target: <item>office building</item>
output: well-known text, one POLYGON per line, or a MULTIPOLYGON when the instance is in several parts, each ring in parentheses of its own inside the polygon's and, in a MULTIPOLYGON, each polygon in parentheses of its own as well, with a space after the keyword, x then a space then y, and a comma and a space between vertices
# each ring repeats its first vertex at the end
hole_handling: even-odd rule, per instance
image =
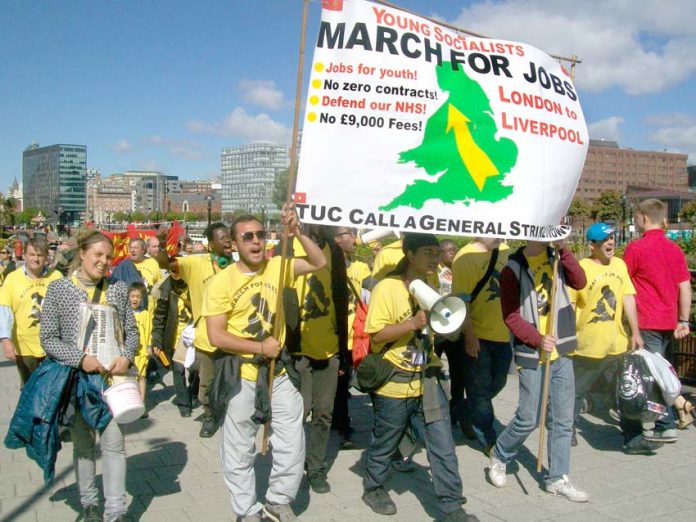
POLYGON ((622 148, 614 141, 590 140, 587 157, 576 193, 576 198, 594 200, 602 193, 610 190, 625 194, 628 187, 645 187, 654 190, 664 190, 678 192, 687 192, 689 185, 687 173, 688 154, 651 151, 645 151, 622 148))
POLYGON ((289 167, 289 152, 286 146, 267 143, 256 143, 226 148, 222 150, 221 162, 222 184, 222 209, 223 215, 237 211, 244 211, 253 213, 270 215, 279 211, 272 201, 274 179, 277 173, 289 167))
POLYGON ((86 146, 80 145, 59 144, 43 147, 35 143, 28 147, 23 153, 22 171, 23 175, 23 208, 37 208, 43 210, 46 216, 64 224, 75 222, 83 218, 86 207, 86 189, 85 185, 86 167, 86 146))

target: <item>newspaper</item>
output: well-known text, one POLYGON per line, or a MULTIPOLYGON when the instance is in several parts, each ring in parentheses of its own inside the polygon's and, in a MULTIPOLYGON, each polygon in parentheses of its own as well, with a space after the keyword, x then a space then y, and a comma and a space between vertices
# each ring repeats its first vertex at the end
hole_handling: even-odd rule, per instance
POLYGON ((79 307, 80 317, 80 337, 84 353, 88 355, 95 356, 104 367, 108 368, 115 359, 121 356, 124 345, 123 329, 116 308, 112 305, 106 305, 91 303, 81 303, 79 307))

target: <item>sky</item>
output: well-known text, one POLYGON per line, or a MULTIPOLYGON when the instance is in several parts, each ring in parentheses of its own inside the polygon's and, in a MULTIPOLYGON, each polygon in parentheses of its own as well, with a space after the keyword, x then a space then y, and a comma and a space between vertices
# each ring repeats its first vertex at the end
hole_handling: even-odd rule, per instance
MULTIPOLYGON (((21 181, 22 151, 35 141, 43 146, 61 143, 87 145, 87 168, 100 169, 103 175, 132 170, 156 170, 185 179, 204 179, 219 175, 221 148, 257 141, 291 142, 303 0, 150 0, 90 1, 1 0, 0 12, 0 189, 3 193, 15 177, 21 181)), ((391 0, 396 5, 486 36, 531 44, 551 54, 580 57, 575 82, 591 138, 617 140, 622 147, 688 153, 690 165, 696 163, 696 18, 692 0, 651 1, 647 0, 516 0, 484 1, 446 0, 391 0)), ((321 12, 321 0, 309 3, 303 99, 321 12)))

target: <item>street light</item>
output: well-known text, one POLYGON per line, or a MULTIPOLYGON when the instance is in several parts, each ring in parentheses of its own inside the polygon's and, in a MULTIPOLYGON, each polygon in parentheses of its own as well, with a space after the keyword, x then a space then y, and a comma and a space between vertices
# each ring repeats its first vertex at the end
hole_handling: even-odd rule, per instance
POLYGON ((621 239, 621 244, 625 244, 626 238, 626 209, 627 197, 624 193, 621 197, 622 220, 621 239))
POLYGON ((207 203, 208 221, 208 226, 210 226, 212 221, 212 216, 211 218, 212 210, 212 205, 214 200, 214 196, 209 194, 210 195, 206 195, 204 199, 205 199, 207 203))

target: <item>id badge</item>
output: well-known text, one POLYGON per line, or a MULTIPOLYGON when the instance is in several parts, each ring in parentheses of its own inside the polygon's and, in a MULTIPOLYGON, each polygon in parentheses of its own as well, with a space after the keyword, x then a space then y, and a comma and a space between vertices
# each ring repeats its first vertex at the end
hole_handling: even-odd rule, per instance
POLYGON ((425 362, 425 353, 421 351, 415 351, 411 352, 411 365, 416 366, 422 366, 425 362))

